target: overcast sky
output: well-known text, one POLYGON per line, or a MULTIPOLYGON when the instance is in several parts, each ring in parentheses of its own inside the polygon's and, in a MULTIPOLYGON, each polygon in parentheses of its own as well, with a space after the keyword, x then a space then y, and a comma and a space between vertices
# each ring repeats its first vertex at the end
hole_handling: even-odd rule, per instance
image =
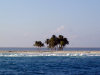
POLYGON ((32 47, 33 43, 37 40, 41 40, 43 43, 47 37, 48 38, 53 34, 57 35, 61 34, 68 38, 70 45, 67 47, 100 47, 100 0, 0 0, 0 47, 32 47))

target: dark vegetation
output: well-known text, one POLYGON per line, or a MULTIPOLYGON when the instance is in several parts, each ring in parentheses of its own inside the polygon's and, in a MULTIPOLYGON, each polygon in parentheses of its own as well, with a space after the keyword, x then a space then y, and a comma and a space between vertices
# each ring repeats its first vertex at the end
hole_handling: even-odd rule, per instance
MULTIPOLYGON (((64 35, 59 35, 58 37, 54 35, 52 35, 52 37, 48 39, 45 40, 45 44, 46 44, 48 45, 46 46, 52 50, 57 50, 55 49, 59 50, 63 50, 64 47, 69 44, 69 41, 67 40, 68 39, 63 36, 64 35)), ((34 46, 39 47, 40 47, 40 48, 44 46, 44 43, 40 42, 42 41, 35 41, 35 42, 34 46)))
POLYGON ((44 44, 40 41, 35 41, 34 47, 35 46, 40 47, 40 48, 44 46, 44 44))

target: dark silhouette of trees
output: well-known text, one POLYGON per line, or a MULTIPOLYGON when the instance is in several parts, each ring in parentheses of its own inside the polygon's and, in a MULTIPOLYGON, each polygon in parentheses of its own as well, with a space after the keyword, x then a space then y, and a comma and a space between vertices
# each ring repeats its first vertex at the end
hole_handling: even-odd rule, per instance
POLYGON ((63 49, 65 46, 66 45, 70 44, 68 43, 70 42, 66 39, 68 38, 66 38, 62 35, 59 35, 58 40, 59 38, 58 46, 59 44, 59 49, 62 50, 63 50, 63 49))
POLYGON ((68 38, 63 37, 65 36, 59 35, 59 37, 54 36, 56 35, 51 35, 53 36, 49 39, 46 39, 45 43, 47 44, 48 48, 55 49, 55 51, 58 47, 59 50, 63 50, 63 49, 67 43, 68 46, 69 42, 67 39, 68 38))
POLYGON ((57 37, 54 35, 53 34, 51 38, 46 40, 45 43, 47 44, 48 48, 55 49, 56 50, 57 41, 57 37))
MULTIPOLYGON (((69 44, 69 42, 67 38, 66 39, 63 35, 59 35, 57 38, 55 35, 52 35, 52 37, 48 39, 46 39, 45 43, 48 45, 46 46, 52 50, 57 50, 55 49, 59 50, 63 50, 64 47, 69 44)), ((45 45, 40 41, 35 41, 34 47, 35 46, 37 46, 39 48, 43 47, 45 45)))
POLYGON ((34 47, 35 46, 39 48, 43 47, 45 45, 40 41, 35 41, 34 47))
POLYGON ((49 43, 49 39, 46 39, 45 43, 47 44, 47 47, 49 43))

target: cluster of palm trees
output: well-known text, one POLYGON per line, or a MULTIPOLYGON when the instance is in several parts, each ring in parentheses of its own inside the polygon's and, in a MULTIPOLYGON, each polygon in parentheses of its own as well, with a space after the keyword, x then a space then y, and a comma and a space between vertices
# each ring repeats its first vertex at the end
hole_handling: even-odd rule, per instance
MULTIPOLYGON (((52 37, 48 39, 46 39, 45 43, 48 45, 46 46, 52 50, 57 50, 55 49, 59 50, 63 50, 63 49, 65 46, 66 45, 70 44, 68 43, 70 42, 66 39, 68 38, 66 38, 62 35, 59 35, 58 37, 54 35, 52 35, 52 37)), ((34 46, 41 47, 45 46, 43 45, 45 44, 40 41, 35 41, 35 42, 34 46)))

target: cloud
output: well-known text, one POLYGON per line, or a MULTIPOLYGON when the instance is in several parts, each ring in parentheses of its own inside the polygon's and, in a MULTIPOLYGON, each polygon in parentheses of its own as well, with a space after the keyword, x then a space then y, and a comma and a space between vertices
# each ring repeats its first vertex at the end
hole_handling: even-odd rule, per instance
POLYGON ((58 33, 63 31, 65 27, 63 26, 61 26, 57 28, 54 33, 58 33))

